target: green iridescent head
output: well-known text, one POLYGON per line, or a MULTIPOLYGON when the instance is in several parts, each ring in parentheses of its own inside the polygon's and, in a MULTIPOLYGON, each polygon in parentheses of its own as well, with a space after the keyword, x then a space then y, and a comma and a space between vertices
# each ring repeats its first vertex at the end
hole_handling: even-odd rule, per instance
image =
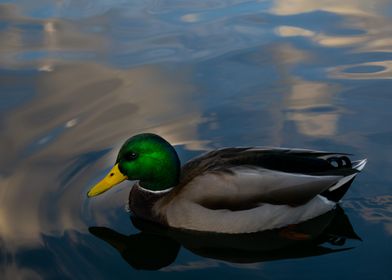
POLYGON ((139 184, 144 188, 154 191, 161 191, 172 187, 178 184, 180 173, 180 161, 174 148, 165 140, 161 137, 157 135, 149 133, 145 133, 136 135, 128 139, 122 146, 118 154, 115 165, 105 178, 88 191, 88 196, 91 197, 104 192, 119 183, 125 180, 139 180, 139 184))

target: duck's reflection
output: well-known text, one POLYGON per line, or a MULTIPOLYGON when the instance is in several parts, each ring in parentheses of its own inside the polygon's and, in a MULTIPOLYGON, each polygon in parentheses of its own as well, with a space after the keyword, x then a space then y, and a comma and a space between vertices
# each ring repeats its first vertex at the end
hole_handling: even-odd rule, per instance
POLYGON ((123 258, 133 267, 138 269, 155 270, 165 267, 174 262, 181 246, 200 256, 238 263, 251 263, 264 261, 315 256, 353 249, 344 245, 347 239, 354 239, 361 240, 354 230, 347 216, 342 208, 338 208, 323 215, 299 224, 279 229, 247 234, 221 234, 198 232, 166 228, 131 216, 132 224, 142 232, 126 236, 106 227, 90 227, 89 231, 95 236, 107 242, 119 251, 123 258), (325 247, 329 244, 340 248, 325 247))

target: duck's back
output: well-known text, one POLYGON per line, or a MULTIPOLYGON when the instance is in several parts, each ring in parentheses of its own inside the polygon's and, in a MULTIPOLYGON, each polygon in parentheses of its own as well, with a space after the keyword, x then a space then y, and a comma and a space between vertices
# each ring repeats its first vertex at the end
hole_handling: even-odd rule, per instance
POLYGON ((311 150, 299 149, 271 148, 255 147, 244 147, 242 148, 224 148, 208 152, 187 162, 182 169, 182 181, 188 181, 198 175, 207 171, 223 171, 228 168, 235 166, 247 166, 258 167, 290 173, 298 173, 310 175, 347 175, 359 172, 353 168, 350 159, 348 158, 349 154, 341 153, 335 153, 311 150))

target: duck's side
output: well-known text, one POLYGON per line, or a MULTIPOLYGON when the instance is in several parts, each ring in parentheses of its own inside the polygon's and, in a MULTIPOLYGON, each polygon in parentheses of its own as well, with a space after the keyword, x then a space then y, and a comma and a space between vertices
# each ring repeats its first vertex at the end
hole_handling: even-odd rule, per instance
POLYGON ((255 232, 298 223, 315 217, 327 212, 335 207, 337 201, 341 199, 356 175, 365 165, 366 161, 351 162, 345 154, 341 154, 304 150, 249 148, 229 148, 210 152, 189 162, 183 167, 180 183, 171 190, 165 193, 155 194, 147 191, 137 186, 132 190, 130 198, 131 209, 136 215, 165 224, 171 227, 213 232, 234 233, 255 232), (140 201, 140 195, 145 198, 143 203, 138 207, 136 201, 140 201), (150 207, 146 211, 146 201, 150 207))

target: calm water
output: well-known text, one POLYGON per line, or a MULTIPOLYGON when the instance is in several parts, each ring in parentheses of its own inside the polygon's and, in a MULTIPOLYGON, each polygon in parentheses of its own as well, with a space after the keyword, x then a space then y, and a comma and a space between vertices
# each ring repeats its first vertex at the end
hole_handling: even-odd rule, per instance
POLYGON ((392 182, 391 178, 392 148, 392 4, 389 0, 329 1, 296 0, 254 1, 228 0, 191 1, 67 0, 0 1, 0 279, 278 279, 392 279, 392 182), (158 133, 174 143, 183 161, 208 149, 224 146, 249 145, 285 146, 349 152, 370 159, 367 168, 356 180, 342 204, 345 214, 341 213, 350 230, 363 238, 322 244, 324 249, 301 246, 288 252, 265 254, 263 245, 252 254, 202 250, 192 243, 198 239, 171 233, 142 235, 132 222, 126 209, 129 186, 125 184, 95 199, 86 200, 86 192, 110 167, 122 142, 131 135, 146 131, 158 133), (161 270, 146 271, 155 267, 161 270))

